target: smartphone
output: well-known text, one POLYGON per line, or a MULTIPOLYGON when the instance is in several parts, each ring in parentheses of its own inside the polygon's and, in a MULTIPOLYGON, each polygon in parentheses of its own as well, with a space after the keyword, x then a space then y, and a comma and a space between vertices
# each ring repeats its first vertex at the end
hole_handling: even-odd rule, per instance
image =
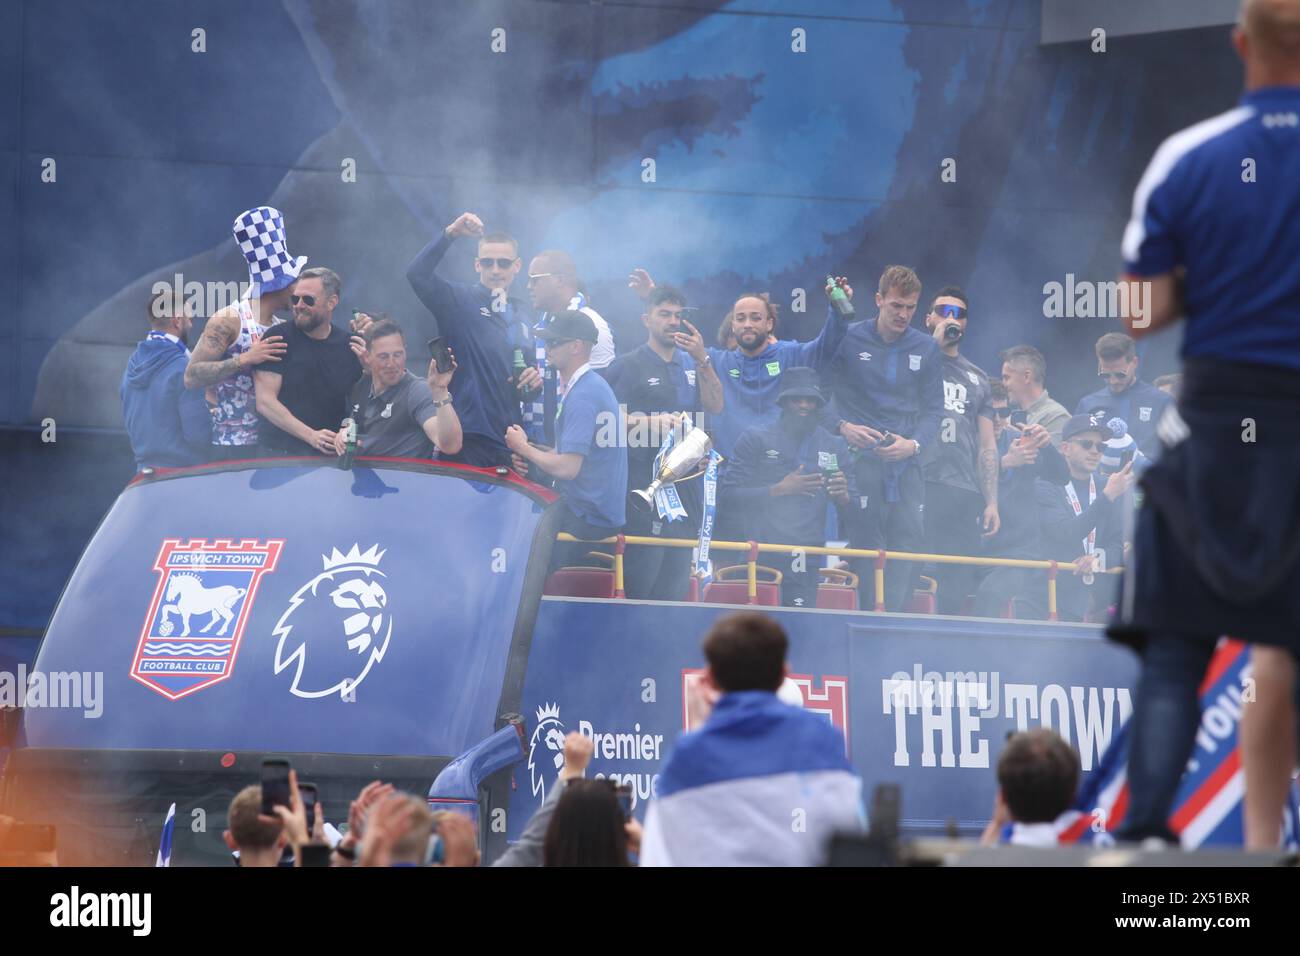
POLYGON ((431 355, 435 362, 436 372, 443 373, 450 372, 452 368, 451 353, 446 337, 440 336, 428 340, 428 345, 431 355))
POLYGON ((897 436, 892 433, 886 432, 883 438, 877 442, 875 447, 882 448, 891 446, 897 440, 897 436))
POLYGON ((316 785, 311 783, 299 783, 300 796, 304 805, 307 823, 307 828, 309 835, 314 829, 315 817, 318 798, 318 790, 316 785))
POLYGON ((56 847, 56 829, 54 825, 19 823, 13 823, 9 829, 2 844, 0 844, 0 851, 20 853, 45 853, 54 852, 56 847))
POLYGON ((616 795, 625 821, 632 819, 632 794, 630 785, 624 784, 620 784, 615 789, 616 795))
POLYGON ((325 844, 305 844, 300 849, 302 867, 330 867, 331 848, 325 844))
POLYGON ((289 777, 290 765, 288 761, 283 759, 269 758, 262 761, 262 814, 269 816, 276 816, 273 808, 278 805, 288 807, 290 803, 289 788, 289 777))

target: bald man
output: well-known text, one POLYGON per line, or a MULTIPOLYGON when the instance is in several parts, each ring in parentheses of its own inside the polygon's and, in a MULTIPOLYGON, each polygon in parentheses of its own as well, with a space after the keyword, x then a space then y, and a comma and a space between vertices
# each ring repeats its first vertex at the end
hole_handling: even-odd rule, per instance
MULTIPOLYGON (((596 326, 598 339, 591 353, 590 364, 593 369, 604 369, 615 359, 614 340, 608 323, 588 304, 584 293, 580 292, 576 266, 571 256, 563 250, 549 249, 539 253, 529 264, 527 284, 533 307, 539 314, 539 326, 545 326, 558 314, 565 311, 579 311, 588 316, 596 326)), ((554 424, 558 408, 558 383, 556 370, 547 366, 544 343, 539 337, 534 358, 543 386, 542 392, 536 401, 524 405, 524 424, 531 440, 547 445, 554 445, 554 424)))
POLYGON ((1257 848, 1277 846, 1284 799, 1296 752, 1294 659, 1300 646, 1300 460, 1300 239, 1300 0, 1245 0, 1232 41, 1245 66, 1245 93, 1238 107, 1177 133, 1162 144, 1138 185, 1123 242, 1128 325, 1136 338, 1185 320, 1181 400, 1156 426, 1167 451, 1142 477, 1145 498, 1111 636, 1139 648, 1144 660, 1133 717, 1129 769, 1130 805, 1119 833, 1120 839, 1173 838, 1167 820, 1200 723, 1198 689, 1218 638, 1226 633, 1253 644, 1257 701, 1246 706, 1241 738, 1247 785, 1247 843, 1257 848))

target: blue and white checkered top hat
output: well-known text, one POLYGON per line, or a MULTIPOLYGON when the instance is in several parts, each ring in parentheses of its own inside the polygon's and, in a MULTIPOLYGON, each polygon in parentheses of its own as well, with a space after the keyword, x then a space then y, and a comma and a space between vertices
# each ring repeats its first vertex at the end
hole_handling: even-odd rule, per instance
POLYGON ((262 206, 251 209, 239 215, 233 225, 234 237, 248 264, 253 295, 278 291, 292 284, 308 261, 307 256, 293 257, 287 252, 282 214, 273 207, 262 206))

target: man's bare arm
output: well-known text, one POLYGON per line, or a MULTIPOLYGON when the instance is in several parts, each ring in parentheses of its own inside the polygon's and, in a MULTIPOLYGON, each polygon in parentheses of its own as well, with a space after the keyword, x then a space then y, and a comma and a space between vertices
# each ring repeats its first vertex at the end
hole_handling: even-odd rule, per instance
POLYGON ((1183 310, 1181 282, 1178 274, 1171 272, 1159 275, 1142 277, 1126 274, 1120 279, 1126 288, 1121 299, 1125 312, 1123 321, 1130 334, 1136 339, 1175 324, 1181 319, 1183 310))
POLYGON ((463 443, 463 431, 459 416, 452 405, 445 405, 437 410, 434 416, 425 421, 422 428, 427 437, 441 453, 449 455, 457 454, 461 450, 463 443))
POLYGON ((316 448, 316 432, 296 418, 283 404, 278 397, 282 383, 282 376, 278 373, 254 371, 254 379, 257 411, 274 426, 316 448))
POLYGON ((210 386, 233 376, 241 369, 240 356, 223 359, 225 352, 236 340, 240 328, 238 314, 229 310, 222 310, 210 318, 199 341, 193 350, 184 375, 185 388, 198 388, 210 386))
POLYGON ((979 456, 978 460, 980 485, 986 505, 998 503, 999 458, 993 421, 983 416, 977 418, 979 437, 979 456))
POLYGON ((697 370, 700 400, 701 405, 706 413, 717 414, 723 411, 724 404, 724 397, 722 384, 712 362, 708 362, 697 370))

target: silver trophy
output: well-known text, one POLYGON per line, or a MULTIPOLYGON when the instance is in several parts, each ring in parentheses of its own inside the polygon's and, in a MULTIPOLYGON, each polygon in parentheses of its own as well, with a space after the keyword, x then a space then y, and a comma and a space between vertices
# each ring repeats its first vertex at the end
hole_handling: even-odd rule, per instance
POLYGON ((700 465, 706 462, 712 447, 711 439, 701 427, 691 431, 668 452, 658 475, 645 490, 632 490, 630 497, 631 503, 638 508, 648 508, 652 503, 657 492, 665 485, 696 477, 706 469, 700 465))

